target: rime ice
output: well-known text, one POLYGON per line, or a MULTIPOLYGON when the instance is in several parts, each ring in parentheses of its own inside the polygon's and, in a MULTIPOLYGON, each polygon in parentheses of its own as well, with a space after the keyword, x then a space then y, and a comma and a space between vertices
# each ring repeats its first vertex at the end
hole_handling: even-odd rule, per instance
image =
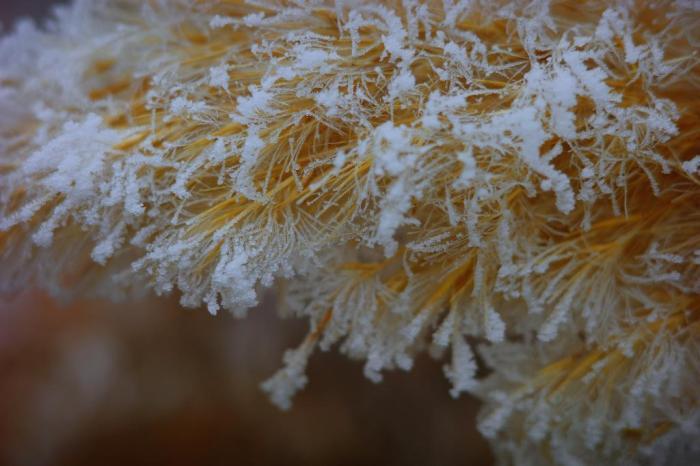
POLYGON ((95 0, 61 8, 48 32, 22 22, 0 44, 0 289, 10 292, 34 282, 54 293, 123 297, 149 290, 162 294, 178 292, 183 305, 242 316, 257 304, 263 288, 279 288, 292 315, 309 319, 310 332, 297 348, 284 354, 284 368, 262 385, 275 403, 286 409, 306 382, 305 368, 316 347, 333 348, 365 362, 364 373, 379 382, 384 370, 410 370, 417 354, 426 349, 445 358, 452 397, 468 391, 486 402, 478 424, 502 464, 687 464, 697 460, 700 301, 699 68, 695 36, 700 17, 691 2, 626 2, 458 1, 238 3, 198 1, 126 2, 95 0), (490 372, 482 379, 476 362, 483 360, 490 372))

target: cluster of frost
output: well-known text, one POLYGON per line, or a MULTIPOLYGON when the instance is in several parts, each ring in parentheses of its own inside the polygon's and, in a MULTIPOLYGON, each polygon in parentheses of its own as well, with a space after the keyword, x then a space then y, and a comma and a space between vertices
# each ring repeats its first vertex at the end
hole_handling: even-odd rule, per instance
POLYGON ((446 358, 445 372, 455 397, 468 391, 487 402, 479 425, 505 464, 594 464, 597 458, 632 462, 698 457, 692 439, 700 425, 696 395, 700 280, 699 147, 696 141, 697 102, 679 100, 700 90, 693 35, 700 18, 690 4, 661 2, 642 15, 627 2, 553 5, 543 0, 524 1, 262 2, 81 0, 61 9, 43 29, 22 22, 0 44, 0 140, 0 281, 4 292, 34 283, 57 293, 180 293, 182 305, 243 314, 257 304, 260 291, 285 282, 283 300, 292 314, 310 319, 311 330, 300 346, 284 355, 285 367, 263 385, 277 405, 289 408, 293 394, 306 384, 305 367, 315 348, 335 348, 365 362, 366 377, 379 382, 385 369, 409 369, 419 351, 446 358), (484 381, 477 379, 477 351, 494 372, 484 381))

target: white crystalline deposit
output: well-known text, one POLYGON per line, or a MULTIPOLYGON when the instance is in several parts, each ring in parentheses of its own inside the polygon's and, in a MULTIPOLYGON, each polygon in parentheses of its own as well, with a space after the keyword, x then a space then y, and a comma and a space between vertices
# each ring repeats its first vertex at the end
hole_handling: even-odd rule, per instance
POLYGON ((502 464, 690 464, 697 460, 700 294, 700 138, 700 74, 697 51, 700 17, 692 2, 459 1, 333 2, 263 2, 82 0, 61 8, 43 28, 21 21, 0 42, 0 288, 5 292, 36 285, 58 294, 95 294, 125 298, 138 292, 178 293, 183 305, 243 315, 258 303, 260 290, 285 283, 281 297, 290 313, 309 319, 311 330, 303 342, 284 356, 285 367, 262 386, 278 406, 289 408, 293 394, 306 384, 305 368, 316 347, 333 348, 365 361, 365 375, 378 382, 386 369, 409 369, 419 351, 443 357, 452 395, 475 393, 486 402, 479 424, 502 464))

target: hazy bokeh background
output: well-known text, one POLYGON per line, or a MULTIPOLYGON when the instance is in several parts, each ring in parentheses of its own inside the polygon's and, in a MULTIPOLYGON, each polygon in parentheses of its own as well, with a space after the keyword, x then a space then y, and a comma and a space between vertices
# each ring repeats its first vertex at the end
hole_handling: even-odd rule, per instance
MULTIPOLYGON (((313 355, 308 372, 310 383, 296 398, 292 411, 282 412, 270 404, 258 385, 280 367, 283 350, 298 344, 305 333, 305 322, 281 320, 275 315, 273 297, 242 321, 223 314, 213 318, 204 310, 183 310, 172 297, 120 304, 100 302, 58 303, 39 292, 27 292, 16 297, 0 296, 0 465, 329 465, 491 465, 490 450, 475 428, 476 401, 465 397, 453 401, 439 363, 422 356, 412 371, 387 373, 384 382, 375 385, 362 376, 362 362, 352 362, 333 352, 313 355)), ((56 2, 35 0, 0 0, 0 19, 6 32, 17 17, 43 18, 56 2)))
POLYGON ((46 17, 54 5, 66 4, 69 0, 0 0, 0 21, 6 30, 17 18, 28 17, 39 19, 46 17))

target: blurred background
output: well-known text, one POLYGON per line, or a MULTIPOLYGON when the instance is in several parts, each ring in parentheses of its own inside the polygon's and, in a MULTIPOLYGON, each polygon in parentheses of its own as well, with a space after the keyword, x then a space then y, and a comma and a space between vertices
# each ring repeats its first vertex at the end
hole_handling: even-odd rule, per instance
MULTIPOLYGON (((143 302, 118 304, 100 302, 58 303, 39 292, 27 292, 16 297, 0 296, 0 465, 312 465, 492 465, 488 446, 475 429, 476 401, 465 396, 453 401, 439 362, 420 357, 412 371, 387 373, 383 382, 375 385, 362 376, 362 363, 350 361, 334 352, 314 354, 308 367, 309 385, 298 394, 289 413, 273 407, 258 386, 281 366, 283 350, 297 345, 306 333, 305 322, 278 319, 272 297, 241 321, 224 313, 212 318, 204 309, 190 310, 179 307, 175 299, 153 298, 143 302)), ((0 20, 6 32, 18 17, 43 18, 56 2, 45 0, 0 0, 0 20)))

